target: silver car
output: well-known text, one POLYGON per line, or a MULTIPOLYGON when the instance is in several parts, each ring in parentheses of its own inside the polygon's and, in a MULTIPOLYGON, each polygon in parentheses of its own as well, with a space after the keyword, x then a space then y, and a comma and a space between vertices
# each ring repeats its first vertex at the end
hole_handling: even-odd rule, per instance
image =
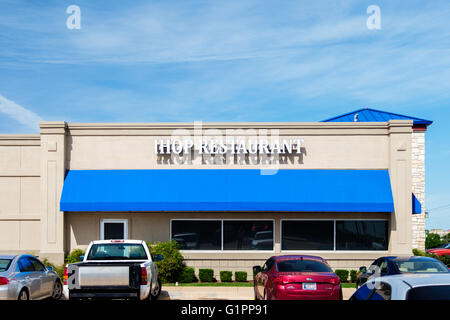
POLYGON ((425 273, 421 274, 406 274, 394 275, 372 278, 370 279, 353 294, 350 300, 450 300, 450 274, 446 273, 425 273))
POLYGON ((55 299, 60 299, 62 295, 62 284, 57 274, 51 268, 47 268, 44 264, 35 257, 28 255, 0 255, 0 300, 37 300, 51 297, 55 299))

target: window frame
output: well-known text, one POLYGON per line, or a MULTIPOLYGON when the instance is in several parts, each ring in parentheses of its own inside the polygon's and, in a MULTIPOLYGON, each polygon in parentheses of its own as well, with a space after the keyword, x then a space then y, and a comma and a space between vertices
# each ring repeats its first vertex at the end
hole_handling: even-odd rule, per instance
POLYGON ((128 238, 128 219, 101 219, 100 222, 100 240, 105 240, 105 231, 104 224, 107 223, 115 223, 119 224, 121 223, 123 224, 124 232, 124 238, 122 239, 127 240, 128 238))
POLYGON ((280 228, 279 232, 280 242, 280 252, 285 253, 294 253, 298 252, 309 253, 315 253, 319 252, 324 253, 374 253, 374 252, 383 254, 383 253, 387 254, 390 249, 390 240, 389 238, 387 250, 336 250, 336 222, 339 221, 386 221, 388 228, 388 237, 390 230, 390 220, 387 218, 368 218, 370 219, 362 218, 340 218, 318 219, 307 218, 305 219, 280 219, 279 228, 280 228), (333 250, 283 250, 282 242, 283 236, 282 229, 283 221, 333 221, 334 227, 334 231, 333 250))
POLYGON ((205 218, 207 219, 199 218, 171 218, 169 225, 170 230, 169 235, 171 241, 172 239, 172 221, 221 221, 221 250, 180 250, 180 252, 185 253, 275 253, 275 242, 276 224, 274 218, 262 219, 250 219, 252 218, 236 219, 228 218, 224 219, 218 218, 219 219, 213 218, 205 218), (273 245, 272 250, 224 250, 224 221, 271 221, 273 225, 273 235, 272 239, 273 245))

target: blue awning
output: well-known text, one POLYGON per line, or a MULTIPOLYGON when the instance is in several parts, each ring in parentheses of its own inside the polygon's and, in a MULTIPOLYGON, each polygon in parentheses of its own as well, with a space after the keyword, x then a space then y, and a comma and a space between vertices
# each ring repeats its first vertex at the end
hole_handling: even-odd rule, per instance
POLYGON ((421 203, 419 201, 416 197, 414 193, 412 195, 412 213, 415 214, 420 214, 422 211, 421 207, 421 203))
POLYGON ((60 205, 61 211, 82 212, 131 211, 272 211, 295 212, 394 212, 394 206, 388 170, 279 170, 275 175, 261 175, 261 170, 247 169, 166 169, 164 170, 71 170, 66 174, 60 205))

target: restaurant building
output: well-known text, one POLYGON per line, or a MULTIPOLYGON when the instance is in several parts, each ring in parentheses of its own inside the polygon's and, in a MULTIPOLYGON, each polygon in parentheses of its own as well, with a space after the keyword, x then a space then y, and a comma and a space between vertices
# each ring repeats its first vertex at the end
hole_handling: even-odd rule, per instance
POLYGON ((120 238, 139 239, 154 242, 174 239, 179 242, 187 264, 196 268, 213 268, 217 274, 223 270, 251 272, 251 266, 263 263, 269 256, 284 254, 313 254, 326 258, 333 268, 354 269, 384 255, 410 255, 413 248, 424 248, 425 234, 425 131, 432 121, 371 109, 362 109, 319 122, 215 123, 91 123, 41 122, 39 135, 0 135, 0 252, 8 253, 25 252, 62 264, 65 254, 77 248, 85 249, 91 240, 120 238))

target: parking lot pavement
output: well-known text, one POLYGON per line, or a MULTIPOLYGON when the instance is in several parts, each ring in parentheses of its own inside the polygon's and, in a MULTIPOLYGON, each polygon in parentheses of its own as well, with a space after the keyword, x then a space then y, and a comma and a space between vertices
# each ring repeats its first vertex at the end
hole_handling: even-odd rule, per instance
MULTIPOLYGON (((253 300, 254 296, 253 287, 192 287, 184 286, 186 287, 167 286, 162 288, 160 300, 253 300)), ((343 288, 343 299, 347 301, 355 291, 355 288, 343 288)))

